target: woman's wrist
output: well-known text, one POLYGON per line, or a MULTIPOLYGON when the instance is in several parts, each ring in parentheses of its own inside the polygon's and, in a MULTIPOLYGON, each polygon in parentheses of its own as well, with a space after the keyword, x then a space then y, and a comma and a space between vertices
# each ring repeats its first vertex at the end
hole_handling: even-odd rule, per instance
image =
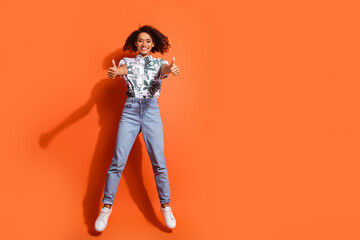
POLYGON ((164 74, 170 74, 171 72, 170 66, 167 64, 163 65, 162 64, 161 73, 164 74))

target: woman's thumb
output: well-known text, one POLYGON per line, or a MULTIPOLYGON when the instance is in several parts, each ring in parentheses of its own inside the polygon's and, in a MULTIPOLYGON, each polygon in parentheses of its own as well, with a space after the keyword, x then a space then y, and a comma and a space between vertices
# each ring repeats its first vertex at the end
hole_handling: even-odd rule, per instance
POLYGON ((112 59, 113 68, 114 66, 116 69, 116 64, 114 59, 112 59))
POLYGON ((173 56, 172 61, 170 65, 173 66, 175 61, 175 56, 174 58, 173 56))

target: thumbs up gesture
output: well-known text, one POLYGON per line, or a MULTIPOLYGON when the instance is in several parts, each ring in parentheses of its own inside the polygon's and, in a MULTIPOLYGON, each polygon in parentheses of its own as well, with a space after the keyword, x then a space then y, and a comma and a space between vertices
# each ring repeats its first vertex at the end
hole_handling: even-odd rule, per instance
POLYGON ((173 57, 171 62, 169 66, 170 66, 170 69, 172 73, 174 76, 178 76, 180 74, 179 69, 175 64, 174 61, 175 63, 175 57, 173 57))
POLYGON ((116 66, 115 61, 113 58, 112 61, 113 66, 109 68, 108 73, 108 77, 112 79, 114 79, 116 75, 119 75, 117 74, 118 68, 116 66))

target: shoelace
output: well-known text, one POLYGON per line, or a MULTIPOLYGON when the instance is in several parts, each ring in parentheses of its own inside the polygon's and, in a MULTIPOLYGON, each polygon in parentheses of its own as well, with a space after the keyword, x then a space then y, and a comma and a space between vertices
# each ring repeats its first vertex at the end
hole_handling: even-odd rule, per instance
POLYGON ((165 212, 165 214, 173 220, 175 219, 172 213, 171 209, 166 209, 165 212))
POLYGON ((103 223, 105 219, 104 219, 106 215, 106 213, 102 211, 101 210, 99 218, 103 223))

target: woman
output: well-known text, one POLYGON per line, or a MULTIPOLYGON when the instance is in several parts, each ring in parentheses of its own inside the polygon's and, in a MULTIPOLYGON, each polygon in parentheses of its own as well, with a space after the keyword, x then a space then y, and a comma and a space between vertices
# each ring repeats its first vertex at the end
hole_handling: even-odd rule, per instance
POLYGON ((104 205, 95 223, 95 230, 102 231, 106 228, 109 217, 112 211, 112 207, 122 172, 123 172, 129 153, 138 134, 142 131, 147 150, 151 161, 155 177, 156 184, 161 206, 160 210, 164 217, 166 225, 170 228, 175 228, 176 222, 170 206, 170 192, 169 183, 165 161, 162 123, 157 99, 160 93, 162 79, 167 78, 171 72, 175 77, 179 75, 179 68, 174 64, 175 58, 173 58, 171 64, 160 58, 152 58, 151 53, 159 52, 164 55, 169 49, 170 45, 167 37, 155 28, 146 24, 130 34, 127 39, 123 48, 124 51, 138 51, 136 58, 122 58, 117 68, 113 59, 113 66, 108 71, 108 77, 114 79, 116 74, 125 79, 127 90, 126 95, 128 96, 124 106, 118 129, 115 152, 111 164, 107 173, 106 183, 104 191, 104 197, 102 201, 104 205))

